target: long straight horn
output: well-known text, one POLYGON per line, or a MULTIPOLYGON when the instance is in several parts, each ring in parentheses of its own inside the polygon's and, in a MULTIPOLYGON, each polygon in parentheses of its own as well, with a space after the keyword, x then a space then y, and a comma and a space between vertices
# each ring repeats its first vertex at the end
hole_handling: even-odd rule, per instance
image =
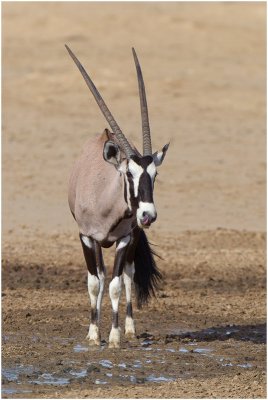
POLYGON ((142 74, 141 68, 134 48, 132 48, 133 55, 136 67, 138 81, 139 89, 140 102, 141 112, 142 125, 143 139, 143 155, 152 155, 152 146, 151 142, 150 129, 148 111, 146 98, 145 87, 142 74))
POLYGON ((115 135, 118 140, 119 144, 129 160, 130 156, 135 154, 135 152, 132 148, 125 136, 116 122, 113 116, 106 105, 99 92, 90 78, 82 65, 67 45, 65 46, 71 57, 77 66, 81 73, 86 83, 93 95, 99 107, 110 126, 115 135))

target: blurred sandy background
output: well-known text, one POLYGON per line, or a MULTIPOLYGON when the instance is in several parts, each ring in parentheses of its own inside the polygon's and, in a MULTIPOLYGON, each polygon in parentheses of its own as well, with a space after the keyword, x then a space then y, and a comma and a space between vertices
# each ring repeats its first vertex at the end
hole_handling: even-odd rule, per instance
POLYGON ((170 149, 160 172, 155 196, 159 217, 151 230, 169 233, 190 230, 213 229, 219 227, 265 231, 266 124, 265 120, 266 102, 265 48, 266 44, 265 3, 166 3, 162 2, 132 3, 89 3, 7 2, 2 4, 3 108, 3 239, 8 242, 41 234, 76 232, 76 227, 69 212, 67 202, 67 187, 70 168, 88 137, 103 130, 107 125, 93 98, 64 47, 65 42, 71 47, 93 79, 126 135, 140 146, 140 115, 135 68, 130 47, 135 46, 142 66, 147 92, 154 150, 171 141, 170 149))

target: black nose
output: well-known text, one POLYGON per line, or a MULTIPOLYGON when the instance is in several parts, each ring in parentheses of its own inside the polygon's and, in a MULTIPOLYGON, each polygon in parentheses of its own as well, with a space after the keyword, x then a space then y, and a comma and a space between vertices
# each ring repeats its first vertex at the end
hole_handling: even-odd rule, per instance
POLYGON ((143 220, 145 223, 145 225, 149 225, 155 221, 157 217, 157 213, 155 216, 156 217, 152 217, 149 213, 148 214, 145 210, 142 214, 143 220))

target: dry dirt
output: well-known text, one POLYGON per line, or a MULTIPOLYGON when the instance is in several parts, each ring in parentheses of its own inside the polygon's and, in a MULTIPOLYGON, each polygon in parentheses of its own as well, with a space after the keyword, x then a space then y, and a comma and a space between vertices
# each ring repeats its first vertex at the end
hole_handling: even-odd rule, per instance
MULTIPOLYGON (((2 289, 2 398, 9 398, 201 398, 265 398, 266 392, 266 286, 265 274, 266 252, 265 216, 266 128, 265 116, 266 108, 265 77, 266 3, 72 3, 6 2, 2 4, 3 70, 2 156, 3 166, 2 289), (165 278, 157 297, 143 310, 135 310, 137 337, 132 343, 123 339, 121 350, 107 349, 107 342, 111 321, 111 309, 107 291, 104 302, 102 326, 102 347, 90 350, 85 339, 88 325, 89 307, 86 284, 86 272, 76 226, 67 207, 67 185, 70 168, 87 137, 106 128, 105 122, 64 47, 65 42, 70 45, 90 73, 127 136, 135 143, 140 143, 140 120, 136 78, 130 47, 135 46, 143 68, 149 106, 154 148, 158 149, 170 140, 170 149, 160 172, 155 193, 159 218, 149 231, 149 238, 162 258, 157 262, 165 278)), ((107 266, 111 270, 113 248, 104 252, 107 266)), ((119 316, 123 322, 125 305, 123 299, 119 316)))

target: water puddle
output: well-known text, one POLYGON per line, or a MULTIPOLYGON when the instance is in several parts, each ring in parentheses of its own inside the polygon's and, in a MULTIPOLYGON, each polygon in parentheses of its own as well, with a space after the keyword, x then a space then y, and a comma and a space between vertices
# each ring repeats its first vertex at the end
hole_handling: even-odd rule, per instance
MULTIPOLYGON (((155 383, 160 382, 168 382, 172 381, 176 378, 159 374, 151 373, 154 369, 152 364, 157 361, 157 362, 161 363, 166 361, 159 360, 159 352, 154 354, 154 358, 148 358, 143 361, 136 359, 131 363, 123 361, 117 364, 113 364, 111 360, 107 359, 103 359, 98 362, 88 364, 87 368, 74 369, 74 361, 70 360, 69 365, 72 363, 73 367, 68 366, 61 369, 62 374, 54 372, 44 372, 35 370, 33 366, 18 365, 13 368, 2 368, 3 376, 7 381, 3 383, 15 383, 19 385, 23 383, 33 385, 52 385, 63 386, 71 383, 72 379, 90 378, 91 374, 93 373, 91 382, 97 385, 105 385, 112 381, 110 380, 129 382, 137 384, 144 384, 147 382, 151 382, 155 383), (120 369, 133 371, 128 374, 120 374, 120 369), (151 368, 146 375, 144 373, 144 364, 151 368), (105 372, 105 370, 117 369, 118 373, 105 372), (141 376, 135 373, 141 372, 141 376)), ((4 387, 2 393, 13 395, 17 393, 30 393, 30 390, 22 390, 18 387, 4 387)))
POLYGON ((39 376, 39 379, 29 381, 29 383, 33 383, 39 385, 44 385, 42 384, 49 385, 65 385, 69 383, 71 381, 67 378, 57 377, 50 373, 44 373, 39 376))
POLYGON ((250 363, 246 363, 244 364, 237 364, 238 367, 247 368, 251 368, 254 366, 250 363))
POLYGON ((141 344, 142 347, 147 347, 152 345, 153 343, 154 345, 154 341, 149 339, 145 339, 141 344))
POLYGON ((125 382, 126 380, 131 382, 132 383, 137 383, 137 379, 136 376, 132 375, 124 375, 120 374, 119 376, 121 379, 122 377, 125 382))
POLYGON ((230 327, 230 329, 226 330, 226 335, 228 336, 233 334, 239 332, 239 329, 233 328, 230 327))
POLYGON ((83 378, 87 376, 88 372, 85 368, 84 370, 79 371, 75 371, 71 370, 70 373, 73 376, 79 378, 83 378))
POLYGON ((104 381, 100 379, 96 379, 95 382, 95 384, 100 385, 109 383, 106 381, 104 381))
POLYGON ((154 375, 149 375, 151 376, 148 376, 145 380, 149 382, 170 382, 176 380, 173 378, 169 378, 162 376, 158 376, 158 377, 154 375))
POLYGON ((66 344, 70 342, 75 340, 75 338, 73 337, 68 337, 54 336, 53 339, 54 340, 60 343, 66 344))
POLYGON ((213 350, 209 348, 197 348, 193 350, 193 353, 203 354, 205 355, 212 352, 213 350))
POLYGON ((35 371, 34 370, 33 366, 25 366, 21 364, 18 365, 12 368, 2 368, 2 374, 3 378, 10 382, 15 382, 19 383, 19 376, 22 374, 31 374, 35 371))
MULTIPOLYGON (((120 358, 117 358, 116 353, 108 350, 106 342, 99 348, 89 352, 89 346, 75 342, 73 338, 55 338, 56 342, 63 344, 65 351, 70 353, 69 358, 59 361, 56 365, 47 363, 45 371, 40 364, 38 366, 18 364, 13 367, 2 368, 3 383, 2 394, 14 396, 19 393, 30 393, 34 385, 55 385, 62 386, 70 384, 75 381, 86 382, 90 384, 100 385, 123 384, 142 384, 171 382, 181 377, 186 379, 197 373, 196 365, 200 371, 200 365, 214 361, 216 367, 237 367, 246 369, 254 367, 252 363, 244 362, 243 358, 230 357, 230 353, 217 355, 217 346, 206 346, 207 341, 199 341, 192 331, 186 341, 176 340, 167 343, 154 338, 152 334, 145 334, 141 338, 139 345, 133 348, 124 348, 118 354, 120 358), (110 359, 102 358, 105 353, 110 359), (22 388, 22 384, 27 385, 26 388, 22 388)), ((224 332, 225 337, 237 334, 237 328, 229 326, 224 332)), ((215 328, 210 328, 202 331, 206 336, 215 335, 215 328)), ((4 340, 12 340, 11 335, 5 335, 4 340)), ((187 333, 180 331, 180 335, 189 335, 187 333)), ((251 362, 252 358, 245 358, 244 360, 251 362)), ((32 340, 39 341, 39 337, 32 340)))
POLYGON ((3 388, 2 386, 1 393, 4 394, 8 395, 19 394, 28 393, 32 393, 32 391, 31 390, 27 390, 16 388, 3 388))
POLYGON ((232 367, 249 368, 253 368, 253 364, 249 363, 238 363, 233 360, 229 358, 228 359, 223 357, 219 358, 216 357, 216 358, 222 366, 227 367, 232 367))
POLYGON ((88 351, 88 347, 84 346, 80 344, 78 344, 73 347, 74 352, 78 353, 82 352, 86 352, 88 351))
POLYGON ((233 364, 229 362, 230 363, 226 362, 228 363, 222 363, 221 365, 225 367, 227 367, 232 366, 230 367, 235 366, 233 364))
POLYGON ((167 350, 165 351, 170 352, 175 353, 176 351, 176 350, 172 348, 165 349, 167 350))
POLYGON ((113 363, 109 360, 102 360, 98 362, 100 363, 99 364, 105 368, 111 369, 112 367, 113 369, 113 363))
POLYGON ((142 368, 142 362, 139 360, 135 360, 133 366, 135 368, 142 368))
POLYGON ((127 366, 126 363, 122 362, 118 364, 118 368, 119 367, 124 369, 128 367, 127 366))
POLYGON ((17 381, 18 379, 19 374, 17 370, 14 368, 7 368, 2 371, 2 374, 4 378, 5 378, 9 381, 17 381))
POLYGON ((180 353, 187 353, 190 351, 184 347, 181 347, 179 350, 180 353))

